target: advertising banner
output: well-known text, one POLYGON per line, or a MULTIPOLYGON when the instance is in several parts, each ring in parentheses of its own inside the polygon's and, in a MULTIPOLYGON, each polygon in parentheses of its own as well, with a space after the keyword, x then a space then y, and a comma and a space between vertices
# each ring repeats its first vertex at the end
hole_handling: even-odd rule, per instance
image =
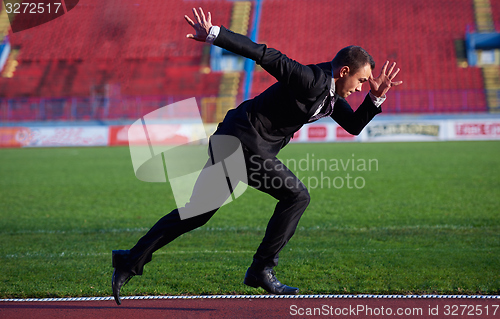
POLYGON ((204 144, 208 141, 207 136, 210 136, 216 129, 216 124, 210 124, 201 126, 190 124, 152 124, 146 126, 147 134, 147 139, 139 139, 138 137, 146 134, 142 125, 113 125, 109 127, 109 146, 128 146, 130 142, 135 145, 148 145, 148 137, 152 144, 169 145, 176 145, 188 143, 196 140, 200 140, 200 142, 205 139, 204 144))
POLYGON ((481 121, 459 121, 455 122, 452 129, 453 139, 461 140, 474 139, 474 140, 481 139, 500 139, 500 121, 488 121, 485 120, 481 121))
POLYGON ((0 147, 8 147, 13 148, 18 147, 22 147, 22 145, 20 141, 19 142, 20 137, 24 135, 26 131, 29 131, 29 129, 24 127, 0 127, 0 147))
POLYGON ((374 122, 369 124, 363 131, 361 135, 361 140, 364 141, 431 141, 446 140, 446 135, 445 123, 441 121, 417 121, 413 122, 397 121, 393 121, 389 122, 374 122))
POLYGON ((354 135, 352 135, 346 131, 346 130, 339 126, 337 126, 336 129, 336 139, 339 141, 354 141, 356 140, 356 136, 354 135))
POLYGON ((106 146, 108 143, 108 126, 102 126, 74 127, 69 126, 65 127, 2 127, 0 130, 0 147, 48 147, 71 146, 106 146))
MULTIPOLYGON (((96 126, 30 126, 0 127, 0 147, 36 147, 79 146, 128 146, 130 142, 136 145, 144 144, 146 147, 148 139, 154 145, 178 145, 198 141, 203 144, 208 141, 206 137, 211 135, 216 129, 216 124, 195 125, 191 123, 177 123, 172 124, 164 123, 154 123, 147 125, 146 132, 143 125, 134 126, 126 125, 96 126), (129 140, 143 135, 148 137, 141 140, 129 140)), ((500 140, 500 119, 484 120, 469 119, 421 120, 412 120, 403 119, 387 121, 373 121, 357 136, 351 135, 335 122, 316 123, 304 126, 295 133, 291 143, 326 142, 346 142, 361 141, 365 142, 408 141, 436 141, 459 140, 500 140)))
POLYGON ((113 126, 109 126, 109 134, 108 145, 111 146, 127 146, 129 145, 128 138, 128 130, 130 126, 128 125, 111 125, 113 126))
POLYGON ((358 138, 355 136, 350 134, 337 124, 333 122, 333 123, 318 124, 314 124, 303 126, 299 131, 295 133, 291 142, 324 142, 347 141, 354 141, 358 138))

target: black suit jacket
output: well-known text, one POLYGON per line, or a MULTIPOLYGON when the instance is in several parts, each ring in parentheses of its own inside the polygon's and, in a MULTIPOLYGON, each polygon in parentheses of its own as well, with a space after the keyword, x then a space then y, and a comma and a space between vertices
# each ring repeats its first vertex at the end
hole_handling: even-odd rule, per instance
MULTIPOLYGON (((220 32, 213 44, 239 55, 252 59, 270 74, 275 77, 278 81, 259 95, 242 103, 235 109, 228 111, 222 123, 219 124, 216 134, 225 134, 235 136, 251 151, 266 158, 276 156, 280 149, 288 143, 295 132, 308 122, 321 103, 331 103, 331 98, 329 93, 332 79, 332 68, 329 62, 312 65, 303 65, 289 58, 278 50, 268 47, 264 44, 255 43, 245 36, 233 32, 221 26, 220 32)), ((351 134, 356 135, 368 124, 375 115, 381 112, 380 108, 376 107, 368 95, 364 101, 354 112, 345 99, 339 97, 334 105, 334 109, 331 117, 342 127, 351 134)))

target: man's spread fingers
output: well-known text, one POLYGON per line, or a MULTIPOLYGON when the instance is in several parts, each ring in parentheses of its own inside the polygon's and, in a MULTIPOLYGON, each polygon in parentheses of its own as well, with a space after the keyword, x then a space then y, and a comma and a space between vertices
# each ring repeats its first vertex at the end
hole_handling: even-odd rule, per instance
POLYGON ((390 77, 391 80, 396 77, 397 74, 399 73, 400 69, 399 67, 390 77))
POLYGON ((393 71, 396 64, 395 61, 391 66, 391 67, 388 72, 387 75, 389 76, 393 71))
POLYGON ((184 17, 187 22, 192 26, 194 27, 195 23, 186 15, 184 17))
POLYGON ((198 23, 201 24, 201 20, 198 14, 198 13, 194 7, 193 10, 192 8, 195 17, 198 23))
POLYGON ((201 7, 198 9, 200 10, 200 14, 202 18, 202 21, 205 25, 207 21, 204 13, 201 7))
POLYGON ((389 61, 386 61, 383 66, 381 71, 382 72, 380 73, 385 75, 389 61))

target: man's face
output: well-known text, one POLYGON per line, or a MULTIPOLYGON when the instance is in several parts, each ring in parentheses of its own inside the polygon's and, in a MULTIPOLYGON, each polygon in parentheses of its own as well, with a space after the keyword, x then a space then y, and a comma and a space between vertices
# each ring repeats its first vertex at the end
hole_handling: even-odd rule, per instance
POLYGON ((340 71, 340 76, 335 83, 336 93, 341 97, 345 98, 354 92, 359 92, 362 88, 362 84, 368 80, 371 74, 371 68, 369 64, 365 64, 365 66, 357 70, 353 75, 348 66, 344 66, 340 71))

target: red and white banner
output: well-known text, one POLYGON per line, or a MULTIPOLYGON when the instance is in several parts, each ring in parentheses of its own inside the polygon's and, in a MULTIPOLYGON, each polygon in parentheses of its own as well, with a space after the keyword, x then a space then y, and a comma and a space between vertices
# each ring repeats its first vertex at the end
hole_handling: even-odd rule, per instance
POLYGON ((336 134, 337 140, 342 141, 353 141, 357 138, 356 137, 355 135, 352 135, 346 131, 346 130, 339 126, 337 126, 336 129, 336 134))
POLYGON ((67 127, 4 127, 0 128, 0 147, 47 147, 70 146, 108 146, 108 126, 73 127, 69 126, 67 127))
POLYGON ((332 123, 318 124, 314 124, 303 126, 299 131, 295 133, 293 137, 292 142, 324 142, 347 141, 354 141, 358 138, 355 136, 350 134, 337 124, 333 122, 332 123))
POLYGON ((110 126, 109 129, 109 134, 108 145, 111 146, 127 146, 129 145, 128 140, 128 130, 130 126, 128 125, 121 125, 117 126, 110 126))
POLYGON ((500 139, 500 121, 484 121, 478 122, 474 122, 459 122, 455 123, 454 127, 455 139, 500 139))

